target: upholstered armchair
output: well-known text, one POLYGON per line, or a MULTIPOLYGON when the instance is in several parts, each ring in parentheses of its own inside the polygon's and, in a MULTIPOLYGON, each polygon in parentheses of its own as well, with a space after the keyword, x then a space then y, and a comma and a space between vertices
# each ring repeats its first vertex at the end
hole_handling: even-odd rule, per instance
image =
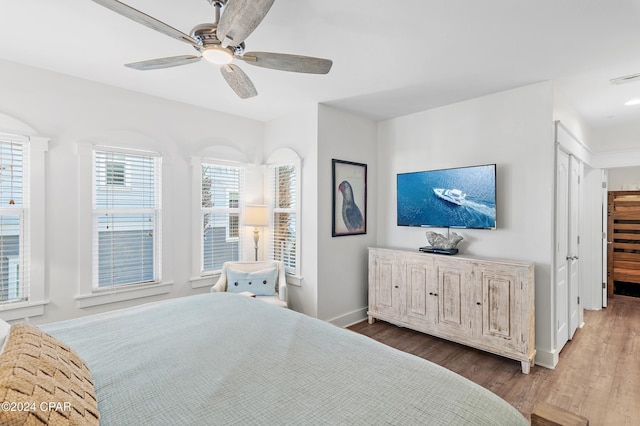
POLYGON ((241 262, 224 262, 221 274, 215 285, 211 288, 211 292, 231 292, 238 293, 249 292, 254 294, 257 299, 282 307, 288 307, 284 264, 279 261, 245 261, 241 262))

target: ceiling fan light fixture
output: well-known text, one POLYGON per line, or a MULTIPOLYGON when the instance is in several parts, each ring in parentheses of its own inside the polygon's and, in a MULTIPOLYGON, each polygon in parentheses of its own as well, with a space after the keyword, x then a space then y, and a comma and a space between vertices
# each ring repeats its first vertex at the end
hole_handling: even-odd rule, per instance
POLYGON ((234 58, 234 56, 230 49, 225 48, 218 46, 211 46, 203 50, 202 55, 206 60, 212 63, 220 65, 228 64, 232 62, 234 58))

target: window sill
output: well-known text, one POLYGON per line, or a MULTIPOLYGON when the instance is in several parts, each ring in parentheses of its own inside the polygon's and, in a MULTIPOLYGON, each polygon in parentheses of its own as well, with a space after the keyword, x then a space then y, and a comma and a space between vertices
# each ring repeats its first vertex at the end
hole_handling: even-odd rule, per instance
POLYGON ((164 282, 147 285, 126 287, 83 295, 75 296, 78 308, 85 308, 124 301, 153 296, 165 294, 170 292, 173 282, 164 282))
POLYGON ((192 289, 195 289, 207 287, 211 287, 216 284, 220 276, 220 273, 208 275, 192 278, 190 280, 192 289))
POLYGON ((49 303, 49 301, 43 301, 39 302, 26 302, 8 303, 0 306, 0 316, 3 320, 7 321, 23 319, 43 315, 45 305, 49 303))
POLYGON ((302 276, 290 275, 286 275, 286 279, 287 285, 291 285, 301 287, 302 281, 303 283, 303 278, 302 276))

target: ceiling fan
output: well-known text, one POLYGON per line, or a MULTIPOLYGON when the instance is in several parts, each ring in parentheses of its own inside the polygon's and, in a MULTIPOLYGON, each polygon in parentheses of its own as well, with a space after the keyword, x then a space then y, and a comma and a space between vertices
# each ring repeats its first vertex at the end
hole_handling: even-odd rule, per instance
POLYGON ((239 66, 231 63, 235 58, 249 64, 266 68, 285 71, 316 74, 326 74, 331 70, 332 60, 313 57, 267 52, 245 52, 245 39, 252 33, 265 17, 275 0, 207 0, 215 9, 215 23, 202 23, 194 27, 188 35, 140 11, 117 0, 92 0, 95 2, 117 13, 143 25, 191 45, 198 51, 199 55, 185 55, 161 58, 125 64, 125 66, 138 70, 149 70, 173 67, 197 62, 204 58, 212 63, 219 64, 222 75, 228 84, 241 99, 257 96, 257 91, 252 82, 239 66))

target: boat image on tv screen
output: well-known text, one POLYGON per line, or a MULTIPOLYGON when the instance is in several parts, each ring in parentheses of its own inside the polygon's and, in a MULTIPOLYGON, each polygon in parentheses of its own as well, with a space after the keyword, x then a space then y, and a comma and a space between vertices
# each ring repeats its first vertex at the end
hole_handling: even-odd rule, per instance
POLYGON ((397 174, 397 225, 402 226, 473 228, 492 229, 496 227, 496 164, 397 174))

